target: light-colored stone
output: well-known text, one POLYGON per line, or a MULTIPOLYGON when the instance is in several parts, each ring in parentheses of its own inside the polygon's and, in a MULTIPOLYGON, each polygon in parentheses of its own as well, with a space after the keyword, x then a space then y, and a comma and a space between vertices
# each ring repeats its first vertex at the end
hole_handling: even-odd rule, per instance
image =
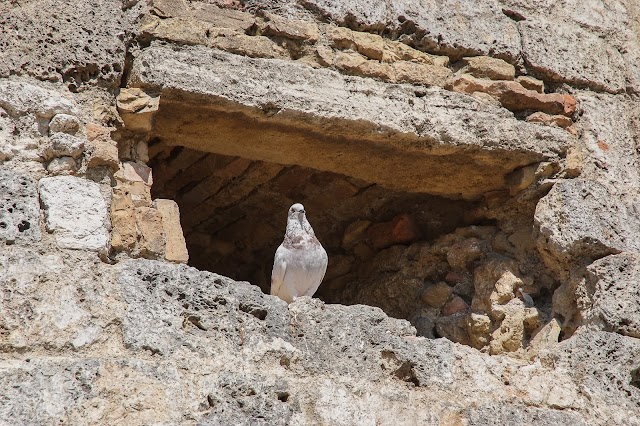
POLYGON ((584 280, 579 285, 574 296, 577 300, 579 310, 583 323, 603 330, 615 332, 631 337, 640 338, 640 308, 638 302, 640 298, 640 256, 635 253, 624 253, 605 257, 596 261, 587 267, 584 280))
POLYGON ((551 350, 559 341, 559 337, 561 330, 560 324, 558 320, 554 318, 544 325, 533 334, 527 347, 528 358, 532 359, 539 355, 542 350, 551 350))
POLYGON ((56 133, 51 136, 48 144, 44 149, 42 154, 45 159, 49 159, 66 156, 76 158, 76 159, 82 155, 85 149, 85 140, 66 133, 56 133))
POLYGON ((80 125, 79 119, 73 115, 65 114, 56 114, 49 123, 49 134, 60 132, 69 134, 74 135, 78 132, 80 125))
POLYGON ((584 29, 574 23, 550 21, 543 18, 523 20, 517 24, 522 34, 522 46, 524 59, 532 71, 550 81, 563 82, 585 86, 598 90, 603 90, 614 93, 624 92, 625 84, 625 66, 623 58, 619 51, 602 38, 584 29))
POLYGON ((158 108, 159 100, 158 96, 154 97, 137 88, 122 88, 117 98, 117 107, 120 114, 126 121, 128 128, 134 131, 147 131, 151 129, 153 117, 158 108))
POLYGON ((164 256, 166 260, 179 263, 187 263, 189 256, 180 221, 180 213, 179 208, 176 202, 172 200, 162 199, 155 199, 154 206, 161 215, 162 225, 165 241, 165 252, 164 256))
POLYGON ((474 77, 481 78, 488 78, 494 80, 514 80, 515 76, 515 67, 503 60, 486 56, 478 56, 474 57, 467 57, 462 59, 463 67, 460 71, 460 73, 473 75, 474 77))
POLYGON ((46 230, 54 234, 57 244, 62 248, 68 248, 82 250, 101 250, 107 248, 108 238, 108 223, 107 207, 100 190, 100 186, 94 182, 71 176, 45 177, 39 181, 39 195, 45 214, 46 230))
POLYGON ((258 24, 261 34, 284 37, 296 40, 306 40, 312 43, 316 42, 319 37, 319 30, 318 25, 312 22, 309 22, 297 20, 286 20, 274 14, 267 13, 265 22, 258 24))
POLYGON ((288 56, 285 50, 269 38, 264 36, 250 36, 241 34, 213 38, 209 44, 210 46, 233 53, 256 58, 282 58, 288 56))
POLYGON ((410 83, 428 86, 445 86, 453 74, 448 68, 439 66, 406 61, 399 61, 391 64, 394 81, 402 83, 410 83))
POLYGON ((119 167, 119 163, 118 148, 116 142, 111 139, 109 129, 97 124, 91 123, 86 126, 87 139, 90 143, 88 149, 89 153, 89 157, 87 165, 89 168, 93 167, 104 166, 108 167, 112 170, 117 170, 119 167))
POLYGON ((65 172, 69 173, 76 170, 76 161, 72 157, 64 156, 65 157, 60 157, 52 159, 47 166, 47 171, 53 174, 61 174, 65 172))
POLYGON ((119 170, 114 176, 119 180, 132 183, 135 182, 141 182, 147 186, 151 187, 153 183, 152 170, 150 167, 136 162, 129 162, 123 162, 119 170))
POLYGON ((46 89, 24 82, 12 81, 5 80, 0 82, 0 106, 10 114, 16 116, 28 114, 33 114, 42 119, 49 120, 57 114, 73 114, 76 110, 76 105, 71 99, 64 97, 59 93, 55 91, 46 89))
POLYGON ((345 71, 348 73, 366 77, 370 77, 390 81, 394 81, 395 77, 395 73, 390 65, 388 64, 377 61, 369 60, 365 57, 357 52, 349 51, 344 52, 337 51, 334 56, 334 60, 333 64, 337 69, 345 71))
POLYGON ((613 195, 601 183, 582 179, 571 179, 556 183, 548 194, 537 205, 534 220, 538 230, 537 247, 555 269, 566 273, 577 259, 594 259, 623 251, 640 251, 640 242, 630 236, 640 233, 640 224, 635 213, 620 196, 613 195))

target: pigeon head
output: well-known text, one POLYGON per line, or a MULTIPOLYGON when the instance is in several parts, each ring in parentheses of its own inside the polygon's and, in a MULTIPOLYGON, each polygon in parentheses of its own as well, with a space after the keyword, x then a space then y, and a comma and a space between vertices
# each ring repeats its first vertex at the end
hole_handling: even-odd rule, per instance
POLYGON ((291 206, 289 210, 288 217, 290 219, 297 219, 301 224, 306 219, 305 216, 305 212, 304 207, 301 203, 296 203, 291 206))

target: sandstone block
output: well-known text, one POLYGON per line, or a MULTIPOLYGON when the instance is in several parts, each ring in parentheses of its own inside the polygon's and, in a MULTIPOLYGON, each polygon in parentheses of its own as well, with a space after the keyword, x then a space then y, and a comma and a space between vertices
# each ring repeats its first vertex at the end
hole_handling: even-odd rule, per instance
POLYGON ((453 289, 446 284, 441 282, 434 285, 430 286, 422 293, 421 297, 424 302, 430 306, 434 308, 442 308, 449 299, 453 293, 453 289))
POLYGON ((287 20, 271 13, 267 13, 266 16, 267 20, 264 22, 259 24, 258 26, 262 34, 284 37, 296 40, 306 40, 310 42, 316 42, 319 37, 319 30, 318 25, 312 22, 308 22, 297 20, 287 20))
POLYGON ((499 307, 499 312, 503 318, 499 326, 491 335, 492 339, 489 345, 489 352, 493 355, 497 355, 506 352, 514 352, 522 348, 525 335, 524 322, 525 310, 523 302, 518 299, 513 299, 505 305, 499 307))
POLYGON ((79 119, 73 115, 65 114, 56 114, 49 123, 49 132, 51 136, 51 134, 60 132, 69 134, 74 135, 78 132, 80 125, 79 119))
POLYGON ((224 37, 215 37, 209 44, 210 46, 233 53, 247 56, 255 58, 279 58, 288 57, 287 53, 284 49, 267 37, 261 36, 250 36, 242 34, 235 34, 224 37))
POLYGON ((550 348, 558 343, 561 330, 558 320, 554 318, 537 330, 532 337, 527 348, 527 352, 530 359, 534 358, 541 350, 550 348))
POLYGON ((540 93, 544 93, 544 82, 540 80, 530 76, 516 76, 516 81, 522 85, 525 89, 536 91, 540 93))
POLYGON ((440 56, 428 54, 413 48, 401 42, 385 40, 385 48, 382 60, 386 62, 405 61, 410 61, 443 67, 449 66, 449 58, 446 56, 440 56))
POLYGON ((159 101, 159 97, 152 97, 139 88, 122 88, 116 99, 116 104, 119 112, 125 122, 126 127, 135 131, 149 131, 151 128, 153 117, 158 108, 159 101))
POLYGON ((570 117, 575 111, 576 107, 576 99, 569 95, 564 95, 555 93, 551 94, 542 94, 532 90, 527 90, 519 83, 515 81, 495 81, 478 79, 472 76, 463 74, 455 78, 450 85, 451 90, 471 94, 475 92, 483 92, 488 94, 499 100, 502 106, 510 110, 516 111, 529 109, 541 111, 551 114, 562 114, 570 117))
POLYGON ((108 220, 106 203, 100 191, 99 185, 94 182, 71 176, 46 177, 39 181, 39 196, 45 212, 46 227, 48 231, 54 234, 57 244, 63 248, 86 250, 100 250, 106 248, 108 241, 108 220))
POLYGON ((85 140, 66 133, 56 133, 50 137, 49 144, 44 148, 42 156, 46 159, 50 159, 65 156, 76 158, 81 156, 85 149, 85 140))
POLYGON ((395 73, 390 65, 376 61, 369 60, 357 52, 344 52, 336 51, 334 58, 334 64, 337 68, 348 72, 349 73, 367 77, 377 78, 387 80, 393 81, 395 77, 395 73))
POLYGON ((62 174, 66 172, 72 172, 76 170, 76 161, 71 157, 63 156, 65 157, 61 157, 55 158, 48 163, 47 167, 47 171, 53 174, 62 174))
POLYGON ((155 207, 161 215, 163 232, 165 239, 165 259, 177 263, 187 263, 189 257, 180 221, 180 215, 179 208, 176 202, 172 200, 161 199, 157 199, 153 201, 155 207))
POLYGON ((137 239, 137 233, 135 217, 135 207, 130 195, 124 186, 118 185, 113 189, 113 193, 111 207, 111 222, 112 226, 111 241, 111 247, 117 251, 132 250, 135 246, 137 239))
POLYGON ((515 67, 503 60, 486 56, 477 56, 475 57, 467 57, 462 59, 464 67, 459 71, 464 74, 470 74, 478 78, 487 78, 493 80, 514 80, 515 76, 515 67))
POLYGON ((406 244, 417 241, 421 236, 421 232, 414 218, 409 214, 403 213, 394 217, 392 221, 388 222, 371 225, 367 230, 367 234, 372 243, 374 248, 379 249, 389 247, 398 244, 406 244))
POLYGON ((326 26, 326 34, 332 46, 341 49, 352 49, 371 59, 378 60, 382 60, 384 53, 384 39, 379 35, 351 30, 343 27, 326 26))
POLYGON ((428 86, 444 86, 453 75, 451 71, 447 68, 440 66, 404 61, 399 61, 391 64, 394 78, 396 82, 403 82, 428 86))
POLYGON ((528 187, 538 180, 549 177, 556 171, 557 167, 551 163, 547 162, 543 162, 534 164, 517 169, 509 175, 507 177, 507 182, 509 186, 509 191, 510 195, 514 195, 520 191, 528 187))
POLYGON ((18 172, 0 168, 0 240, 8 244, 39 241, 41 237, 39 222, 39 206, 36 185, 31 178, 18 172))
POLYGON ((481 349, 488 345, 491 339, 491 327, 492 323, 490 319, 487 315, 472 313, 467 319, 467 324, 470 341, 471 346, 477 349, 481 349))
POLYGON ((86 126, 87 137, 90 143, 88 150, 89 154, 88 167, 106 166, 116 171, 119 167, 119 161, 118 150, 116 142, 111 139, 109 129, 100 125, 91 123, 86 126))
POLYGON ((163 255, 165 251, 165 242, 163 232, 163 224, 161 214, 156 209, 149 207, 137 207, 135 210, 135 217, 137 233, 138 234, 137 249, 140 255, 147 258, 157 258, 163 255))

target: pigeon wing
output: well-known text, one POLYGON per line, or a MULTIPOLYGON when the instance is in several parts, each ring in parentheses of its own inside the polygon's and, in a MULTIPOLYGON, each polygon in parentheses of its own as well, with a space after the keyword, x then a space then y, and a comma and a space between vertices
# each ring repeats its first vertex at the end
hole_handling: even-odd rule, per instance
POLYGON ((285 259, 287 250, 281 245, 276 251, 274 261, 271 278, 271 287, 270 294, 277 296, 283 283, 286 272, 286 259, 285 259))

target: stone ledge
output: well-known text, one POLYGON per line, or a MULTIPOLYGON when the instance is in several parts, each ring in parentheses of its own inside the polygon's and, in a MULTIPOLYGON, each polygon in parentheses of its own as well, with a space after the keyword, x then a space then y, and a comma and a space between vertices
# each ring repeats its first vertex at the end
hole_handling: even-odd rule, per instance
POLYGON ((167 139, 167 143, 210 152, 284 164, 295 164, 350 175, 395 189, 428 193, 456 198, 475 198, 487 191, 503 189, 505 176, 516 168, 539 161, 558 161, 563 155, 573 138, 561 129, 545 128, 520 121, 504 109, 478 101, 474 98, 440 89, 379 82, 281 60, 254 59, 196 46, 191 47, 151 44, 134 62, 129 85, 160 94, 161 99, 152 134, 167 139))

